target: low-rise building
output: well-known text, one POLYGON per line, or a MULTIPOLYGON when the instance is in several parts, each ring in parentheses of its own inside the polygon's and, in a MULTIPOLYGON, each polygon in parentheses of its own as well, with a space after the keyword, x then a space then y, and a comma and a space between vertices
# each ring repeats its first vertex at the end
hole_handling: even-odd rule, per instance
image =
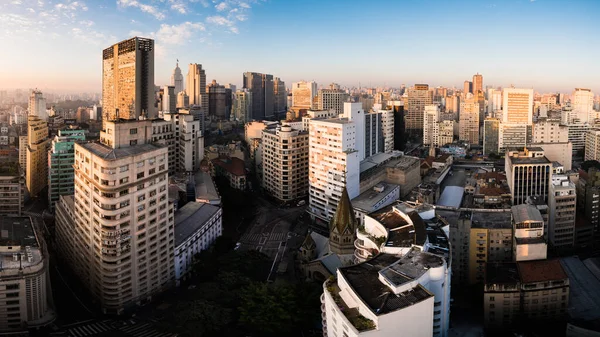
POLYGON ((213 176, 223 176, 228 180, 231 187, 237 189, 242 190, 246 190, 246 171, 244 161, 236 157, 221 156, 221 157, 214 159, 211 161, 213 168, 213 176))
POLYGON ((0 293, 2 293, 0 301, 0 332, 25 331, 30 328, 41 327, 51 323, 57 317, 52 307, 47 260, 39 242, 30 217, 22 217, 0 216, 0 230, 2 234, 0 238, 0 293))
POLYGON ((365 191, 351 201, 360 224, 363 224, 365 215, 375 212, 397 201, 400 195, 400 186, 395 184, 390 184, 385 182, 381 182, 375 186, 370 190, 365 191))
POLYGON ((191 269, 194 256, 209 247, 222 233, 222 209, 223 208, 205 203, 189 202, 178 210, 175 214, 175 225, 174 229, 175 241, 175 253, 174 257, 175 275, 175 279, 178 285, 184 279, 186 275, 191 269))
POLYGON ((547 244, 544 235, 544 221, 539 211, 534 205, 522 204, 511 207, 513 230, 513 261, 545 260, 547 257, 547 244))

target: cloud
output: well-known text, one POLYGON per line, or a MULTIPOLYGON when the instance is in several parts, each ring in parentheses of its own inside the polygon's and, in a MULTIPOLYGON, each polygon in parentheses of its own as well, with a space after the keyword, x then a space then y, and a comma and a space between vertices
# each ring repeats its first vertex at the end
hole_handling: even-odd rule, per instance
POLYGON ((155 38, 163 44, 180 45, 190 42, 190 40, 196 33, 201 31, 205 31, 205 25, 199 22, 185 22, 181 24, 175 25, 161 24, 160 29, 154 34, 153 34, 155 38))
POLYGON ((166 16, 157 7, 150 5, 145 4, 140 2, 136 0, 118 0, 117 5, 123 8, 131 7, 140 9, 141 11, 151 15, 155 17, 156 19, 160 20, 164 20, 166 16))
POLYGON ((66 1, 63 3, 59 3, 55 5, 56 10, 61 11, 79 11, 77 10, 87 11, 88 9, 84 2, 80 1, 66 1))
POLYGON ((218 15, 214 16, 211 16, 206 19, 207 22, 213 24, 215 24, 219 26, 232 26, 233 24, 233 22, 225 17, 218 15))
POLYGON ((227 9, 228 8, 228 4, 226 2, 222 2, 218 4, 215 7, 215 9, 220 12, 221 12, 227 9))

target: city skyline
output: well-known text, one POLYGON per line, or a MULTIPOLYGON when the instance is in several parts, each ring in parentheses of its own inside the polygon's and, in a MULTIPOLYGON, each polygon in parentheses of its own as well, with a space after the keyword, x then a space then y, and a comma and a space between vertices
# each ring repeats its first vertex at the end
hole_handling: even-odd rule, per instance
POLYGON ((101 88, 101 66, 100 51, 117 42, 136 36, 156 39, 156 85, 168 85, 177 58, 185 76, 185 65, 199 62, 206 70, 207 82, 215 78, 219 83, 232 83, 241 86, 243 72, 248 71, 276 74, 290 87, 292 83, 301 80, 314 80, 321 86, 333 82, 348 86, 397 86, 424 83, 458 88, 476 72, 484 75, 484 85, 530 88, 540 92, 570 92, 576 87, 585 87, 599 93, 600 86, 593 75, 600 72, 600 66, 592 58, 599 47, 592 45, 593 37, 600 29, 592 20, 600 4, 589 1, 577 1, 565 6, 560 1, 525 0, 499 4, 494 1, 462 1, 449 4, 441 1, 414 1, 400 4, 390 1, 371 2, 368 7, 343 5, 340 1, 290 3, 281 1, 241 0, 210 1, 206 0, 120 0, 105 2, 63 0, 15 0, 0 5, 0 40, 13 48, 0 59, 4 75, 0 79, 0 88, 34 88, 73 91, 99 92, 101 88), (386 17, 383 13, 395 13, 403 15, 386 17))

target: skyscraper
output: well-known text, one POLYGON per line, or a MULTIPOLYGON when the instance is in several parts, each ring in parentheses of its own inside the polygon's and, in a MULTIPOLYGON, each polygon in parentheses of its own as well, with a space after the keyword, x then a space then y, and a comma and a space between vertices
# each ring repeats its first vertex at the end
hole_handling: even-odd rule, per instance
POLYGON ((279 116, 284 115, 287 111, 287 92, 285 86, 285 82, 279 78, 275 77, 273 82, 274 94, 273 98, 274 108, 274 113, 279 116))
POLYGON ((157 117, 157 109, 155 105, 154 64, 154 40, 137 37, 120 42, 103 50, 103 76, 102 85, 103 127, 107 121, 118 118, 127 119, 137 119, 141 116, 157 117))
POLYGON ((252 120, 252 93, 246 89, 240 89, 235 92, 235 99, 234 97, 232 112, 235 119, 239 121, 248 122, 252 120))
POLYGON ((484 91, 483 86, 483 77, 482 75, 477 73, 478 74, 473 75, 472 88, 472 92, 475 96, 478 92, 482 92, 484 91))
POLYGON ((37 116, 28 116, 28 131, 26 176, 26 186, 31 196, 36 196, 47 186, 48 178, 48 129, 47 122, 43 121, 37 116))
POLYGON ((218 84, 214 79, 207 87, 207 91, 209 99, 209 115, 220 120, 230 119, 232 104, 232 98, 231 89, 225 88, 225 86, 218 84))
POLYGON ((42 92, 36 89, 31 92, 28 105, 29 115, 36 116, 40 118, 41 120, 46 121, 48 120, 48 114, 46 110, 46 99, 43 97, 42 92))
POLYGON ((427 84, 416 84, 408 90, 408 105, 406 115, 406 129, 408 133, 421 134, 423 127, 423 121, 425 106, 433 103, 433 95, 427 84))
POLYGON ((473 93, 473 83, 467 80, 464 82, 463 95, 466 95, 468 93, 473 93))
POLYGON ((313 102, 314 98, 317 94, 317 83, 313 81, 309 82, 303 81, 293 83, 292 88, 292 98, 293 102, 292 107, 298 109, 311 109, 313 102))
POLYGON ((162 111, 165 112, 176 112, 177 95, 175 93, 175 87, 171 85, 172 86, 164 86, 163 88, 162 105, 162 111))
POLYGON ((180 92, 184 90, 184 79, 180 68, 177 61, 176 67, 171 77, 171 86, 174 86, 174 94, 176 95, 180 92))
POLYGON ((261 120, 273 117, 274 113, 274 90, 273 75, 250 72, 245 72, 243 75, 243 88, 249 90, 252 95, 252 110, 251 119, 256 120, 261 120))
POLYGON ((465 141, 471 144, 479 144, 479 121, 480 113, 479 104, 474 98, 472 94, 468 94, 465 100, 461 101, 460 106, 459 129, 459 140, 465 141))
POLYGON ((201 64, 189 64, 189 68, 187 76, 187 85, 186 92, 189 97, 189 105, 196 105, 201 106, 201 111, 206 115, 208 114, 209 106, 209 102, 207 90, 206 85, 206 74, 201 64))

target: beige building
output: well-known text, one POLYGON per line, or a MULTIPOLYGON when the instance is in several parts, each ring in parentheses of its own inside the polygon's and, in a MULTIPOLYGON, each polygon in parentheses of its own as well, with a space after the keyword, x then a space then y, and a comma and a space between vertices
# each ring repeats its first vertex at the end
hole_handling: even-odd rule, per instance
POLYGON ((186 80, 187 82, 186 92, 189 97, 189 105, 196 105, 201 107, 201 110, 207 117, 209 108, 209 99, 207 91, 206 74, 201 64, 194 64, 190 63, 186 80))
POLYGON ((155 105, 154 60, 154 40, 136 37, 120 42, 103 50, 102 59, 103 74, 102 81, 102 92, 103 126, 106 121, 118 118, 129 119, 136 119, 141 116, 152 118, 157 116, 157 109, 155 105))
POLYGON ((532 125, 533 113, 533 89, 527 89, 505 88, 503 91, 503 123, 507 123, 528 125, 532 125))
POLYGON ((420 132, 423 128, 423 122, 425 106, 433 104, 433 92, 429 90, 429 86, 426 84, 416 84, 407 90, 408 93, 407 104, 405 104, 405 117, 406 125, 405 123, 406 130, 412 130, 412 132, 420 132))
POLYGON ((438 140, 439 132, 439 123, 440 113, 438 105, 428 105, 424 107, 423 130, 423 145, 427 146, 430 145, 437 147, 439 146, 439 138, 438 140))
POLYGON ((469 94, 468 97, 460 103, 459 134, 459 139, 467 142, 470 144, 479 144, 479 127, 480 107, 478 102, 469 94))
POLYGON ((186 92, 185 90, 181 91, 177 94, 177 101, 176 108, 185 108, 189 107, 189 97, 186 92))
POLYGON ((536 123, 533 123, 532 134, 532 143, 565 143, 569 141, 568 135, 569 133, 569 128, 567 125, 563 125, 560 118, 539 118, 536 123))
POLYGON ((572 103, 571 105, 576 119, 578 119, 573 122, 586 123, 593 124, 596 118, 598 117, 598 113, 593 109, 594 101, 594 96, 593 92, 589 89, 583 88, 575 88, 572 97, 572 103))
POLYGON ((600 130, 589 130, 585 136, 585 161, 592 160, 600 160, 600 130))
POLYGON ((478 74, 473 75, 472 88, 473 89, 472 92, 473 94, 477 94, 479 92, 483 92, 483 77, 482 75, 477 73, 478 74))
POLYGON ((26 176, 26 185, 30 195, 32 196, 36 196, 47 186, 48 178, 48 159, 47 154, 50 142, 48 138, 48 128, 47 123, 36 116, 28 116, 28 132, 27 153, 26 176))
POLYGON ((0 216, 0 230, 2 234, 0 240, 0 295, 0 332, 23 331, 32 328, 40 327, 50 324, 56 317, 53 307, 51 289, 49 282, 48 267, 48 262, 44 256, 42 247, 39 242, 30 217, 22 217, 0 216))
POLYGON ((471 225, 469 240, 469 284, 483 283, 485 281, 486 269, 487 263, 504 262, 510 262, 512 259, 512 236, 511 213, 505 212, 472 212, 471 225))
POLYGON ((9 162, 5 163, 0 163, 0 216, 13 215, 18 215, 20 216, 24 206, 25 182, 24 172, 16 162, 9 162))
POLYGON ((293 83, 292 88, 292 109, 311 109, 313 105, 314 98, 317 94, 317 83, 313 81, 308 82, 306 81, 302 81, 293 83))
POLYGON ((168 200, 168 148, 151 142, 150 134, 146 121, 129 121, 107 122, 105 131, 101 131, 100 142, 75 144, 75 196, 61 196, 56 211, 56 239, 59 250, 71 263, 71 267, 99 303, 105 313, 121 314, 128 306, 143 304, 170 285, 174 279, 173 257, 174 252, 173 225, 173 207, 168 200))
POLYGON ((438 142, 439 146, 444 146, 444 145, 452 143, 454 140, 454 131, 456 122, 453 120, 444 120, 439 123, 438 128, 439 132, 438 137, 438 142))
POLYGON ((335 109, 336 114, 342 114, 344 111, 344 104, 348 99, 348 94, 343 90, 339 89, 339 86, 332 84, 329 89, 322 89, 318 90, 317 99, 317 110, 326 110, 335 109))
POLYGON ((275 129, 266 129, 262 131, 263 161, 263 179, 262 184, 264 189, 271 195, 282 202, 292 201, 306 196, 308 192, 308 132, 293 130, 289 125, 284 125, 275 129))
POLYGON ((27 150, 28 136, 26 135, 22 135, 18 137, 19 141, 19 164, 23 171, 26 173, 27 167, 27 150))

